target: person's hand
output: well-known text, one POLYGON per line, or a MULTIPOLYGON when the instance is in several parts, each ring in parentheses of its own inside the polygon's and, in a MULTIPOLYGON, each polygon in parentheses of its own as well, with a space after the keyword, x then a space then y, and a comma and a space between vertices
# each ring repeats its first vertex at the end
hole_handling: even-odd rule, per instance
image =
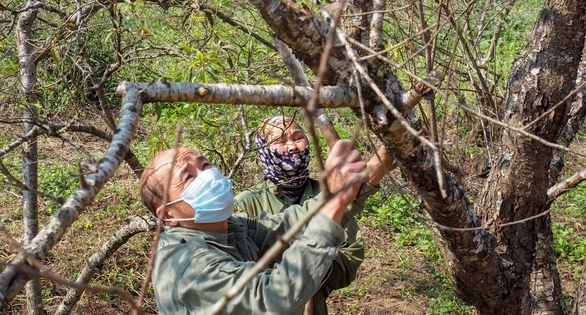
POLYGON ((361 184, 367 182, 366 163, 362 159, 359 152, 353 148, 351 141, 347 140, 338 140, 331 149, 326 161, 325 168, 329 173, 326 180, 328 188, 331 193, 335 194, 330 201, 328 201, 320 211, 340 224, 346 207, 355 200, 361 184))

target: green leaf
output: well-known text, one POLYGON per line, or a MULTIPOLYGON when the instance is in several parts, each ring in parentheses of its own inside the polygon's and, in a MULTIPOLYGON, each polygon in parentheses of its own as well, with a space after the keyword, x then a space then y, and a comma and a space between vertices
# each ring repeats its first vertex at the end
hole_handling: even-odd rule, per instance
POLYGON ((155 111, 157 118, 158 121, 161 118, 162 114, 162 110, 163 110, 161 105, 159 103, 155 103, 154 106, 155 111))

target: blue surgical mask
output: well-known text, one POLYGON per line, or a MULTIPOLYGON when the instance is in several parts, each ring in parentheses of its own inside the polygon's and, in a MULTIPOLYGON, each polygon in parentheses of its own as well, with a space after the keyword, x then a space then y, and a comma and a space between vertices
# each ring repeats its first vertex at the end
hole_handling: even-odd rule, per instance
POLYGON ((194 210, 195 216, 190 218, 165 219, 165 221, 188 221, 192 220, 196 223, 213 223, 222 221, 227 219, 233 214, 234 204, 234 194, 232 190, 232 185, 229 179, 219 172, 218 168, 210 168, 198 174, 198 175, 183 192, 179 199, 166 204, 167 206, 178 202, 183 201, 190 205, 194 210))

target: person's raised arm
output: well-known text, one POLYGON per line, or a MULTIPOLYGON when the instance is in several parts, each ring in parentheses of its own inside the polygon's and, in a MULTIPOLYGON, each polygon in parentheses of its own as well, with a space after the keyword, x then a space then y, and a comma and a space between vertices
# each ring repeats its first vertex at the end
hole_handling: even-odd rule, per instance
POLYGON ((377 149, 377 154, 372 157, 367 163, 367 168, 369 175, 368 183, 372 186, 376 186, 382 179, 387 171, 393 170, 397 166, 393 164, 394 158, 389 154, 384 146, 380 146, 378 150, 377 149))
POLYGON ((348 140, 339 140, 331 149, 326 162, 325 168, 328 173, 327 183, 329 191, 335 195, 321 208, 320 213, 340 224, 346 208, 356 197, 361 184, 366 182, 368 179, 365 172, 366 168, 366 163, 362 159, 359 152, 353 148, 352 142, 348 140))

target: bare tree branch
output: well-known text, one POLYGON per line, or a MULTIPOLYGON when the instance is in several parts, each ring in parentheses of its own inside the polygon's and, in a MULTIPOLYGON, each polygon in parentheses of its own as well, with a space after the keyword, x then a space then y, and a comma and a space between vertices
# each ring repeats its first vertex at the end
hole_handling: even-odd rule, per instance
MULTIPOLYGON (((266 105, 299 107, 305 104, 313 93, 313 89, 306 87, 294 87, 275 85, 239 85, 217 84, 185 83, 156 82, 152 83, 133 83, 128 82, 120 84, 115 93, 120 96, 130 89, 139 89, 145 102, 152 102, 156 101, 173 103, 180 102, 219 103, 227 104, 266 105)), ((351 89, 344 87, 328 87, 320 88, 318 107, 327 108, 352 107, 358 107, 356 95, 351 89)))
MULTIPOLYGON (((119 248, 127 242, 130 238, 139 233, 147 232, 155 230, 157 224, 153 217, 147 216, 133 218, 127 225, 120 228, 98 251, 88 258, 84 267, 77 279, 75 283, 82 284, 86 284, 90 282, 97 270, 99 270, 105 261, 119 248)), ((79 289, 72 287, 68 291, 66 295, 54 315, 66 315, 71 312, 85 290, 83 287, 79 289)))
MULTIPOLYGON (((301 19, 299 13, 291 9, 285 1, 261 0, 250 1, 259 11, 268 25, 273 30, 289 30, 285 32, 277 32, 279 39, 292 48, 296 57, 307 65, 314 73, 318 73, 318 69, 320 66, 320 61, 327 36, 332 30, 330 26, 316 15, 309 16, 307 19, 301 19), (301 28, 300 21, 303 21, 301 28)), ((343 47, 335 44, 329 57, 329 60, 323 81, 323 85, 333 85, 338 83, 351 76, 352 70, 351 64, 349 63, 343 47)))
POLYGON ((560 196, 565 193, 569 190, 575 187, 586 179, 586 168, 577 172, 565 180, 548 189, 547 192, 547 196, 549 200, 548 202, 550 203, 560 196))
POLYGON ((5 149, 0 150, 0 158, 4 156, 18 147, 24 142, 34 138, 40 134, 40 128, 37 126, 35 126, 27 133, 21 136, 16 140, 11 143, 4 148, 5 149))
POLYGON ((87 176, 87 182, 89 186, 85 189, 78 189, 70 196, 57 214, 51 220, 13 260, 10 266, 0 273, 0 307, 4 307, 20 290, 31 277, 27 274, 19 272, 19 267, 27 266, 27 261, 32 257, 39 259, 43 258, 62 236, 79 215, 92 200, 108 180, 115 172, 127 151, 132 137, 136 129, 142 104, 141 100, 137 97, 138 91, 128 91, 126 96, 132 96, 132 102, 126 101, 122 104, 121 115, 117 130, 113 137, 110 145, 106 151, 104 156, 97 165, 96 172, 87 176))

